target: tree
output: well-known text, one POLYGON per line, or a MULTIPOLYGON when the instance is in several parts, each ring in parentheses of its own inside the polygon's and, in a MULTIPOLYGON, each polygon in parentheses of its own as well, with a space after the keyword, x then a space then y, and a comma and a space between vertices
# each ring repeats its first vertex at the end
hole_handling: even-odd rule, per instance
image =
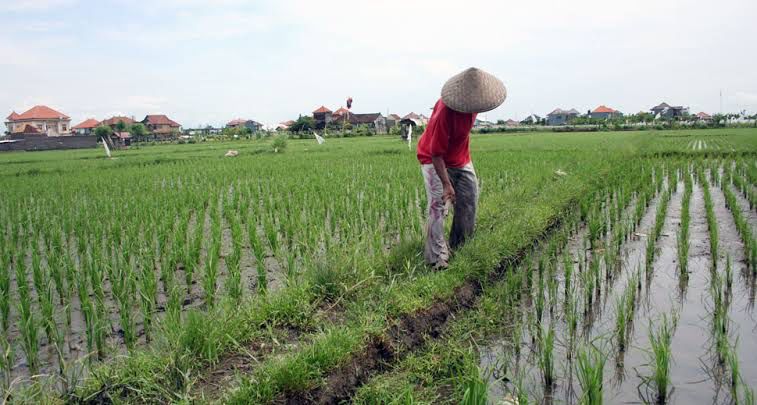
POLYGON ((307 131, 311 130, 315 128, 315 122, 313 118, 309 116, 300 116, 295 122, 289 129, 290 132, 296 132, 307 131))
POLYGON ((119 120, 115 125, 115 130, 120 133, 121 132, 125 132, 127 129, 127 125, 125 124, 123 120, 119 120))
POLYGON ((130 126, 129 131, 134 138, 140 138, 145 136, 147 132, 145 126, 141 123, 135 123, 130 126))
POLYGON ((113 132, 111 128, 111 127, 105 125, 101 125, 95 128, 95 134, 97 138, 104 141, 111 136, 113 132))

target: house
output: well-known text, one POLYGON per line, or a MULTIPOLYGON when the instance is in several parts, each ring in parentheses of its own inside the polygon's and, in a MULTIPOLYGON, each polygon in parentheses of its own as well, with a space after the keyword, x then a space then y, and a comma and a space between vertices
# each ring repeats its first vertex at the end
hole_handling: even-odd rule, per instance
POLYGON ((579 112, 575 109, 565 110, 557 108, 551 112, 547 116, 547 125, 553 126, 566 125, 579 116, 579 112))
POLYGON ((111 127, 111 129, 116 130, 116 125, 117 126, 119 122, 124 122, 123 123, 127 128, 137 122, 133 118, 122 116, 114 116, 101 122, 102 125, 106 125, 111 127))
POLYGON ((520 121, 520 124, 527 125, 537 125, 542 122, 542 118, 537 115, 533 114, 532 114, 527 117, 524 120, 520 121))
POLYGON ((111 135, 111 142, 113 146, 120 147, 125 147, 130 146, 131 142, 131 133, 123 131, 125 132, 113 132, 111 135))
POLYGON ((361 125, 365 125, 376 132, 378 134, 382 134, 387 132, 387 127, 386 118, 380 113, 366 113, 358 114, 347 111, 335 116, 333 114, 332 117, 331 122, 338 124, 342 122, 349 123, 353 126, 361 125))
POLYGON ((495 123, 488 121, 477 119, 476 119, 474 123, 474 128, 477 129, 491 128, 495 127, 495 123))
POLYGON ((181 131, 181 125, 162 114, 156 114, 154 115, 148 115, 140 122, 145 125, 145 126, 148 131, 155 135, 171 135, 181 131))
POLYGON ((404 125, 411 123, 413 124, 411 125, 418 127, 418 126, 422 126, 424 125, 423 121, 419 115, 414 113, 415 112, 411 112, 401 118, 401 124, 404 125))
POLYGON ((93 118, 90 118, 78 124, 71 128, 74 135, 92 135, 96 127, 100 125, 100 122, 93 118))
POLYGON ((315 123, 316 129, 323 129, 326 125, 332 121, 332 111, 325 107, 326 106, 322 106, 317 109, 313 111, 313 116, 315 123))
POLYGON ((349 110, 343 107, 340 107, 340 108, 332 113, 332 118, 336 116, 341 116, 344 114, 349 113, 349 110))
POLYGON ((520 123, 519 122, 512 119, 509 119, 505 121, 504 125, 507 127, 516 127, 520 125, 520 123))
POLYGON ((366 113, 364 114, 349 114, 355 118, 350 118, 350 122, 354 125, 368 125, 368 127, 374 130, 378 134, 383 134, 387 133, 387 126, 385 117, 380 113, 366 113))
POLYGON ((695 115, 695 117, 696 119, 702 121, 712 121, 712 117, 711 115, 704 112, 700 112, 695 115))
POLYGON ((662 103, 650 109, 650 110, 656 117, 669 118, 674 118, 681 117, 688 114, 689 110, 688 107, 678 106, 671 106, 663 101, 662 103))
POLYGON ((245 128, 249 129, 253 133, 258 131, 262 129, 263 125, 260 123, 253 120, 245 119, 236 119, 231 121, 226 124, 226 128, 245 128))
POLYGON ((283 131, 288 130, 291 126, 295 124, 295 121, 291 120, 287 120, 287 121, 282 122, 277 125, 276 130, 280 130, 283 131))
POLYGON ((391 128, 400 124, 401 118, 399 115, 395 114, 388 114, 386 118, 386 122, 387 128, 391 128))
POLYGON ((591 119, 606 120, 621 117, 622 113, 619 111, 604 105, 600 105, 588 114, 591 119))
POLYGON ((39 132, 50 136, 66 136, 70 135, 70 117, 49 107, 42 105, 37 105, 21 114, 17 114, 14 110, 6 119, 7 132, 11 134, 24 132, 27 126, 32 126, 39 130, 39 132))

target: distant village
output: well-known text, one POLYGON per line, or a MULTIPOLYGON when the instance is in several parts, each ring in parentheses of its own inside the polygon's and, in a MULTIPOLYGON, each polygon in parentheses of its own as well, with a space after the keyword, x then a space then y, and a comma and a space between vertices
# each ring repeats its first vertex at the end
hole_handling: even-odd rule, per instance
MULTIPOLYGON (((333 111, 322 105, 309 115, 282 122, 272 128, 252 119, 233 118, 223 127, 186 128, 164 114, 148 114, 141 120, 125 116, 114 116, 101 120, 89 118, 72 126, 70 117, 62 112, 44 105, 37 105, 22 113, 12 112, 5 120, 7 130, 0 137, 0 150, 71 148, 95 146, 98 141, 105 140, 113 147, 127 147, 133 142, 176 140, 191 140, 198 136, 230 135, 237 137, 241 134, 260 134, 266 132, 309 132, 313 130, 336 131, 361 134, 405 134, 404 128, 421 129, 428 123, 429 117, 411 112, 404 115, 375 113, 354 113, 343 106, 333 111)), ((574 108, 568 109, 557 108, 542 117, 532 114, 522 120, 509 119, 492 122, 477 118, 474 129, 483 132, 513 129, 527 129, 536 127, 595 126, 610 123, 632 125, 646 125, 658 122, 678 122, 688 125, 710 125, 714 119, 722 120, 723 116, 716 116, 703 112, 690 114, 688 108, 663 102, 650 108, 648 112, 641 112, 627 116, 613 108, 601 105, 583 114, 574 108)), ((754 123, 756 117, 748 117, 743 113, 724 116, 731 122, 754 123)))

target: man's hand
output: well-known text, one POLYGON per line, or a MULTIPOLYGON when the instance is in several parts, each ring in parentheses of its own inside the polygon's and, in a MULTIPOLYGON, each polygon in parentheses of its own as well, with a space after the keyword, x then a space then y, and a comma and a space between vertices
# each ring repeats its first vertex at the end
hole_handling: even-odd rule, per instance
POLYGON ((455 202, 455 191, 451 183, 445 183, 443 186, 443 201, 449 201, 454 204, 455 202))
POLYGON ((446 164, 441 156, 432 156, 432 163, 436 172, 442 183, 443 187, 443 202, 449 201, 453 204, 455 201, 455 191, 452 185, 447 172, 446 164))

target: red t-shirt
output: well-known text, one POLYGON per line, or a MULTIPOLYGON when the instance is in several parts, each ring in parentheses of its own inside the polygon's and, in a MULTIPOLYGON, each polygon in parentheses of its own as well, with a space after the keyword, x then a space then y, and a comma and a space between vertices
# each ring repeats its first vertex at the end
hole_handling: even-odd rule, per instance
POLYGON ((474 124, 477 113, 463 113, 447 108, 440 98, 435 105, 429 122, 417 146, 417 158, 421 164, 432 164, 431 156, 442 156, 447 167, 456 168, 463 167, 471 161, 469 150, 470 131, 474 124))

